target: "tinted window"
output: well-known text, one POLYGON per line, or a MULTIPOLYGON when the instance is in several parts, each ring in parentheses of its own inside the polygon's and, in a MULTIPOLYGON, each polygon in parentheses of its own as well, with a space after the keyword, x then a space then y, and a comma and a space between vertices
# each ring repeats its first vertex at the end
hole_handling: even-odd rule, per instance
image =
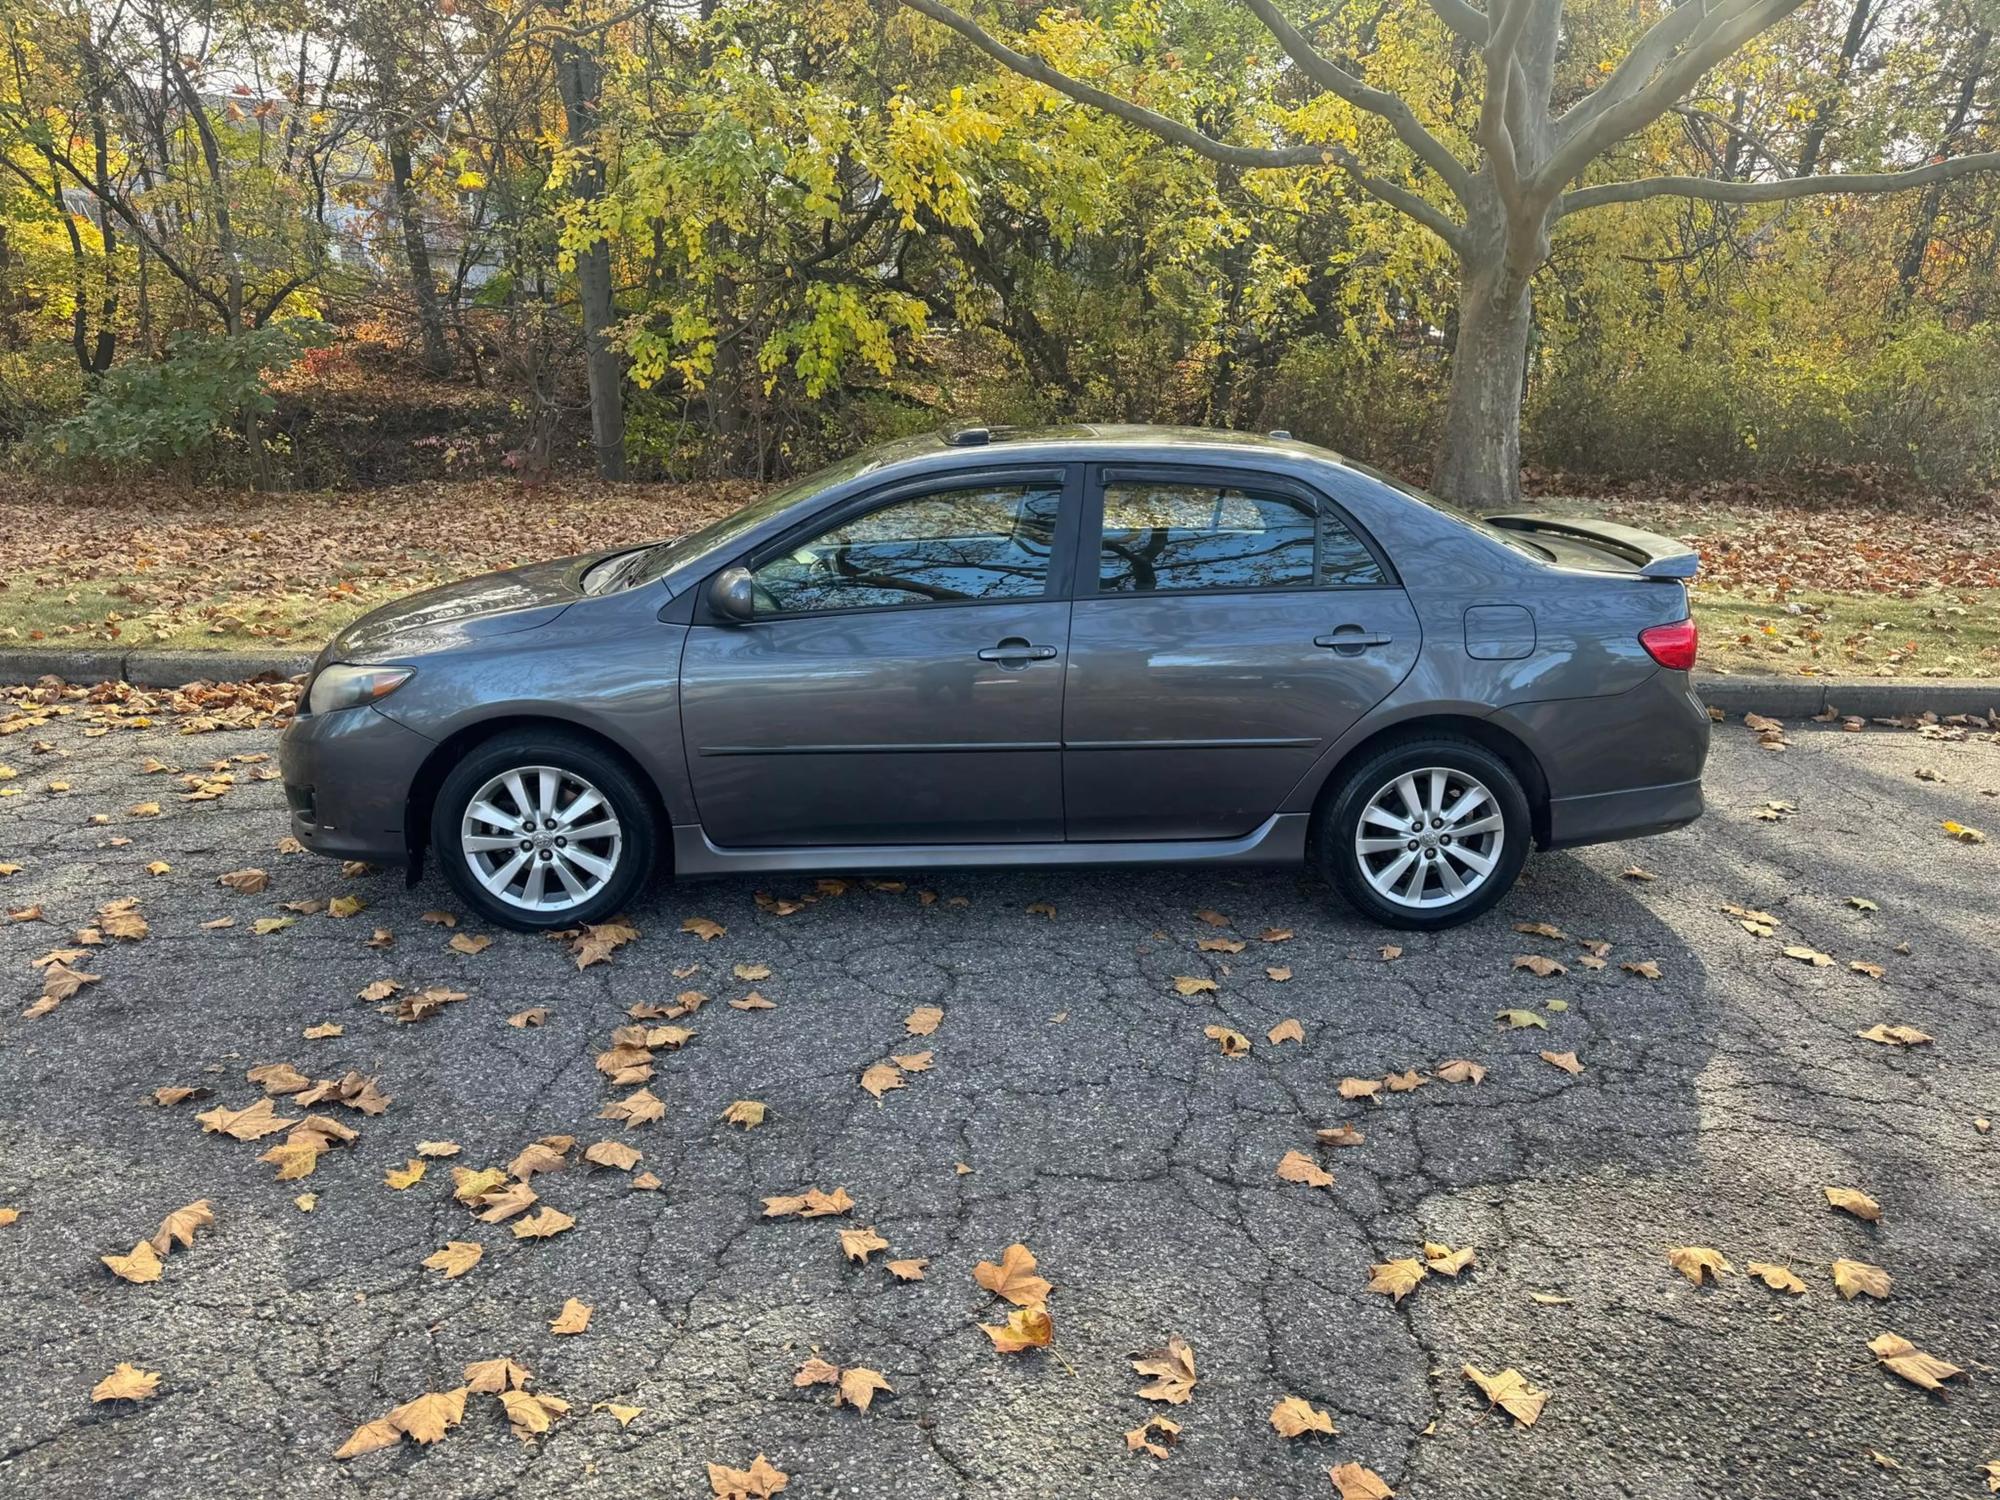
POLYGON ((1105 487, 1103 528, 1099 554, 1100 592, 1142 592, 1180 590, 1234 590, 1384 582, 1368 549, 1334 515, 1319 518, 1310 502, 1290 495, 1256 493, 1227 485, 1136 482, 1114 483, 1105 487))
POLYGON ((841 523, 755 570, 758 614, 767 614, 1035 596, 1043 594, 1061 495, 1056 486, 1013 485, 954 490, 900 500, 841 523))

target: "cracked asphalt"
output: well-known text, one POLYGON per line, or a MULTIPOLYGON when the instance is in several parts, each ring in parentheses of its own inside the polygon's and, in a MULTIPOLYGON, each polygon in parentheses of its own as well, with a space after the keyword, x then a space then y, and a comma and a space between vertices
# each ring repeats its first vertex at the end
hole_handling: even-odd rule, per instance
POLYGON ((707 1495, 706 1462, 743 1466, 761 1451, 808 1497, 1322 1496, 1331 1463, 1366 1463, 1405 1496, 1974 1496, 2000 1450, 2000 1156, 1974 1119, 2000 1113, 2000 743, 1796 725, 1782 755, 1719 727, 1702 823, 1643 843, 1537 856, 1498 912, 1438 937, 1378 932, 1296 871, 968 874, 849 886, 780 917, 755 899, 812 893, 811 881, 660 884, 629 915, 641 936, 583 972, 559 943, 504 933, 470 957, 419 918, 449 893, 282 852, 279 784, 245 779, 219 801, 188 803, 149 755, 181 770, 273 749, 269 731, 176 735, 172 720, 89 738, 81 717, 0 741, 18 795, 0 799, 0 906, 42 905, 44 919, 0 924, 0 963, 15 1001, 0 1021, 0 1204, 22 1212, 0 1235, 0 1492, 42 1497, 707 1495), (316 1079, 360 1069, 392 1097, 302 1183, 278 1183, 254 1145, 201 1131, 195 1112, 257 1098, 244 1070, 286 1060, 316 1079), (544 1440, 519 1443, 489 1395, 441 1442, 333 1460, 355 1427, 499 1354, 572 1405, 544 1440), (499 1165, 550 1133, 636 1144, 661 1190, 577 1162, 532 1183, 576 1228, 524 1241, 451 1201, 450 1166, 499 1165), (651 1081, 667 1117, 630 1133, 596 1116, 617 1090, 593 1066, 628 1010, 695 988, 713 997, 651 1081), (977 1327, 1004 1314, 971 1275, 1018 1239, 1040 1258, 1061 1353, 997 1354, 977 1327), (117 898, 136 897, 152 932, 79 961, 102 980, 35 1020, 17 1016, 42 990, 31 963, 117 898), (197 1198, 217 1219, 151 1286, 118 1282, 98 1263, 197 1198), (1429 1241, 1477 1247, 1477 1267, 1394 1303, 1365 1289, 1370 1267, 1429 1241), (1177 1333, 1196 1349, 1200 1382, 1185 1407, 1146 1404, 1126 1357, 1177 1333), (894 1388, 863 1415, 791 1380, 810 1352, 881 1370, 894 1388), (1878 1369, 1865 1345, 1890 1330, 1972 1373, 1939 1398, 1878 1369), (1482 1062, 1486 1081, 1346 1102, 1338 1083, 1460 1058, 1482 1062), (1530 1430, 1488 1411, 1459 1369, 1518 1368, 1552 1398, 1530 1430), (469 994, 427 1022, 398 1026, 356 992, 382 977, 469 994), (1366 1144, 1322 1152, 1330 1190, 1278 1181, 1278 1159, 1347 1120, 1366 1144), (845 1186, 857 1205, 846 1219, 764 1220, 761 1197, 845 1186), (90 1387, 122 1360, 162 1375, 151 1402, 92 1405, 90 1387), (1267 1415, 1289 1393, 1331 1412, 1338 1435, 1284 1442, 1267 1415), (935 1064, 877 1103, 857 1086, 869 1063, 928 1047, 935 1064), (346 895, 369 904, 259 937, 249 925, 289 901, 346 895), (1839 1256, 1887 1267, 1891 1299, 1840 1301, 1827 1268, 1839 1256), (1686 1243, 1718 1248, 1737 1273, 1697 1290, 1668 1267, 1667 1248, 1686 1243), (1128 1453, 1120 1434, 1159 1412, 1185 1427, 1169 1458, 1128 1453), (463 1146, 404 1192, 383 1184, 424 1139, 463 1146), (450 1282, 420 1263, 449 1239, 482 1243, 482 1262, 450 1282), (893 1249, 865 1266, 843 1260, 835 1229, 874 1225, 893 1249), (772 1010, 736 1011, 732 965, 763 963, 772 1010), (1810 1290, 1785 1298, 1741 1274, 1746 1260, 1787 1262, 1810 1290), (1827 1208, 1824 1186, 1861 1187, 1884 1206, 1874 1226, 1827 1208), (1855 1037, 1878 1021, 1919 1026, 1936 1045, 1900 1051, 1855 1037), (1226 914, 1243 953, 1199 952, 1201 908, 1226 914), (595 1307, 587 1333, 559 1338, 547 1325, 571 1296, 595 1307), (1614 945, 1598 972, 1575 941, 1522 936, 1519 921, 1614 945), (747 1133, 718 1119, 733 1099, 766 1102, 767 1123, 747 1133), (253 865, 272 877, 256 896, 219 888, 217 874, 253 865), (1252 1038, 1248 1058, 1225 1058, 1203 1029, 1220 1023, 1252 1038), (164 1109, 148 1096, 164 1084, 207 1086, 213 1098, 164 1109), (1718 908, 1727 901, 1780 918, 1761 939, 1718 908), (1942 819, 1995 828, 1987 846, 1952 842, 1942 819), (928 1257, 924 1281, 898 1285, 887 1257, 928 1257), (904 1034, 916 1005, 944 1008, 934 1036, 904 1034), (1504 1030, 1497 1011, 1535 1008, 1548 1029, 1504 1030), (1510 967, 1529 952, 1569 966, 1546 980, 1510 967), (678 929, 697 914, 728 929, 708 943, 678 929), (1304 1045, 1263 1040, 1287 1016, 1303 1023, 1304 1045), (1579 1053, 1579 1077, 1542 1062, 1542 1049, 1579 1053), (1179 976, 1214 978, 1217 994, 1179 997, 1179 976), (1827 968, 1783 957, 1786 943, 1831 954, 1827 968), (551 1011, 539 1029, 504 1023, 530 1005, 551 1011), (643 1409, 622 1428, 599 1401, 643 1409))

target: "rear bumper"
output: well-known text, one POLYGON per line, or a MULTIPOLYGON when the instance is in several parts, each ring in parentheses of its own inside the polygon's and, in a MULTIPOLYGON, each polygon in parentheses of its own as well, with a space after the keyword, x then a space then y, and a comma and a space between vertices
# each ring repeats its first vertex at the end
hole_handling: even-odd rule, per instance
POLYGON ((1648 836, 1681 827, 1696 820, 1705 809, 1701 783, 1697 780, 1581 796, 1551 799, 1549 806, 1549 839, 1544 847, 1553 849, 1648 836))
POLYGON ((294 836, 309 851, 330 857, 396 863, 409 857, 405 820, 410 789, 433 743, 378 712, 372 705, 295 718, 280 739, 279 759, 294 836))

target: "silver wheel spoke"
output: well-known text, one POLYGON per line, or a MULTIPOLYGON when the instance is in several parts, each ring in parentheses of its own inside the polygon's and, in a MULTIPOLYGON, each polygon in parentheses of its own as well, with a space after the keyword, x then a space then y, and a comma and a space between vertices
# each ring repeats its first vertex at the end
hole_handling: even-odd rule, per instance
POLYGON ((1455 838, 1468 837, 1490 832, 1498 832, 1503 826, 1503 819, 1497 813, 1451 829, 1455 838))
POLYGON ((558 829, 571 828, 580 816, 604 804, 604 799, 595 790, 586 790, 557 815, 558 829))
POLYGON ((1427 862, 1420 859, 1415 862, 1402 892, 1404 899, 1413 902, 1420 899, 1427 875, 1427 862))
POLYGON ((1445 824, 1457 831, 1457 825, 1471 810, 1487 800, 1485 789, 1480 787, 1472 787, 1467 790, 1442 814, 1445 824))
POLYGON ((1481 878, 1491 873, 1495 863, 1494 858, 1471 850, 1463 846, 1455 844, 1446 848, 1445 854, 1463 864, 1481 878))
POLYGON ((1401 831, 1407 830, 1409 820, 1405 818, 1398 818, 1385 811, 1379 806, 1371 803, 1364 813, 1364 820, 1380 826, 1401 831))
POLYGON ((539 780, 537 804, 537 814, 539 819, 546 820, 554 818, 559 777, 554 771, 544 768, 538 774, 539 780))
POLYGON ((1429 774, 1429 795, 1427 813, 1434 822, 1443 816, 1443 801, 1445 790, 1445 773, 1434 769, 1429 774))
POLYGON ((528 862, 529 857, 526 852, 517 850, 513 858, 489 871, 480 871, 479 878, 486 887, 497 894, 503 893, 524 864, 528 862))
POLYGON ((596 877, 599 882, 609 878, 615 866, 613 861, 599 857, 573 845, 558 852, 560 858, 565 858, 578 867, 596 877))
POLYGON ((532 865, 522 891, 522 901, 529 906, 541 906, 547 881, 548 862, 537 859, 532 865))
POLYGON ((1411 864, 1417 862, 1417 854, 1413 851, 1406 850, 1387 867, 1373 875, 1372 880, 1378 889, 1387 890, 1392 889, 1396 881, 1408 868, 1411 864))
POLYGON ((497 836, 468 834, 463 836, 462 843, 466 850, 480 852, 496 852, 506 850, 518 851, 523 840, 518 833, 511 836, 503 835, 497 836))
POLYGON ((1447 894, 1455 898, 1465 894, 1467 886, 1453 866, 1449 857, 1437 859, 1434 863, 1441 883, 1447 894))
POLYGON ((504 784, 518 811, 519 820, 525 821, 533 815, 533 805, 525 786, 522 775, 517 772, 508 774, 504 784))
MULTIPOLYGON (((1407 846, 1410 841, 1407 835, 1402 837, 1386 838, 1358 837, 1356 843, 1357 849, 1364 854, 1377 853, 1408 852, 1407 846)), ((500 840, 499 843, 506 844, 507 840, 500 840)))
POLYGON ((571 863, 564 853, 559 852, 558 857, 551 863, 555 874, 569 896, 573 899, 583 899, 588 893, 589 887, 572 872, 571 863))
POLYGON ((510 817, 502 812, 489 801, 479 800, 472 803, 468 810, 467 818, 476 819, 491 826, 513 830, 518 828, 522 820, 518 817, 510 817))
POLYGON ((1423 807, 1416 788, 1414 776, 1406 774, 1396 782, 1396 789, 1401 798, 1409 820, 1416 821, 1423 817, 1423 807))
POLYGON ((597 840, 618 836, 620 832, 620 824, 614 819, 607 819, 577 828, 571 828, 564 835, 572 845, 579 842, 597 840))

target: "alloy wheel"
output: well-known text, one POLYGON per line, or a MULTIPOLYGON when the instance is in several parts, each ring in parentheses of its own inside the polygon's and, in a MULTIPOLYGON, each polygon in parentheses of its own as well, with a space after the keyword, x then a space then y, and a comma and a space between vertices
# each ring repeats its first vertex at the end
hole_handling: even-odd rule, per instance
POLYGON ((616 873, 624 847, 624 833, 614 808, 600 789, 574 771, 546 765, 528 765, 504 771, 490 778, 469 800, 461 822, 461 853, 476 880, 499 901, 528 912, 552 912, 578 906, 594 897, 616 873))
POLYGON ((1456 904, 1482 888, 1497 867, 1506 832, 1500 804, 1482 781, 1460 769, 1429 767, 1400 773, 1368 798, 1356 827, 1354 847, 1361 874, 1379 897, 1405 909, 1428 910, 1456 904))

